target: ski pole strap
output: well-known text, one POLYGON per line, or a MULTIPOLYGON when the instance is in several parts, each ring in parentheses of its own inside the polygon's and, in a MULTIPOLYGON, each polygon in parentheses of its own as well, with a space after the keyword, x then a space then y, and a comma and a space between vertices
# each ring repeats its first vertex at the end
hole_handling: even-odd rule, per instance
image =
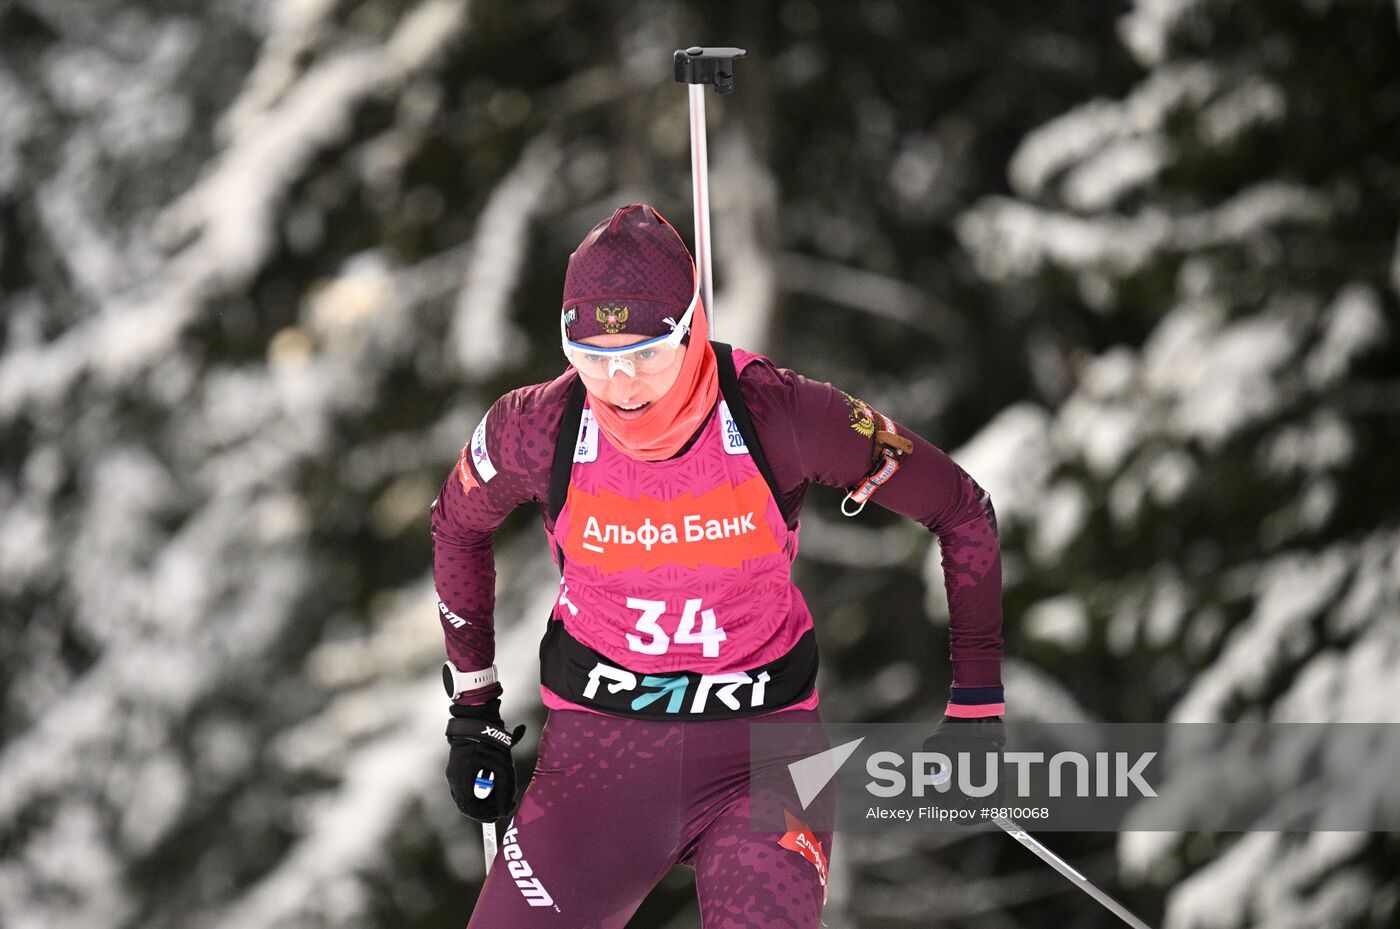
POLYGON ((898 434, 894 422, 885 414, 874 412, 883 428, 875 432, 875 444, 880 456, 858 486, 847 493, 841 504, 841 514, 850 517, 860 514, 868 500, 880 486, 887 482, 897 471, 904 455, 911 453, 913 449, 912 441, 898 434), (854 510, 848 510, 847 501, 854 501, 857 505, 854 510))

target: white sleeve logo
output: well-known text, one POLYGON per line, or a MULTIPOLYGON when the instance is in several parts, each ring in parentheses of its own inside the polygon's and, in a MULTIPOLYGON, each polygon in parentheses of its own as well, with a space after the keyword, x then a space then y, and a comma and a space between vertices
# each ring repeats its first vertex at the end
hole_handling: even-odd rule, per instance
POLYGON ((486 433, 488 410, 474 431, 471 446, 472 461, 483 483, 489 482, 497 473, 495 468, 491 461, 486 442, 486 433))

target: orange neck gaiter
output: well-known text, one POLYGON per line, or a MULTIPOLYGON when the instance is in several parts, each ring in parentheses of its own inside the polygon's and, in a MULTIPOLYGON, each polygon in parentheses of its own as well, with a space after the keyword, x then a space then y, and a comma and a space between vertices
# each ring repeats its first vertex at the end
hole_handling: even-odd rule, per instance
POLYGON ((642 416, 634 420, 624 420, 606 403, 589 403, 600 428, 614 446, 632 458, 647 461, 660 461, 674 456, 701 426, 714 406, 719 393, 717 362, 709 340, 707 315, 703 306, 696 306, 689 340, 678 379, 659 400, 653 402, 642 416))

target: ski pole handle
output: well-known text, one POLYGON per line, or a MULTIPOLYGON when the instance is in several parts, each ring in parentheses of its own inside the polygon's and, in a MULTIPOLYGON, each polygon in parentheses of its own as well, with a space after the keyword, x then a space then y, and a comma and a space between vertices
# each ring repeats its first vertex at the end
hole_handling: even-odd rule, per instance
POLYGON ((675 73, 675 82, 701 85, 712 84, 718 93, 725 94, 733 91, 733 62, 745 56, 747 50, 731 47, 704 47, 694 46, 674 53, 675 73))
POLYGON ((717 93, 725 94, 733 91, 733 62, 745 55, 745 50, 731 47, 707 48, 696 46, 674 52, 675 81, 689 85, 691 153, 696 262, 699 275, 703 308, 709 327, 709 339, 716 338, 717 326, 713 303, 713 265, 711 250, 705 98, 705 86, 713 86, 717 93))

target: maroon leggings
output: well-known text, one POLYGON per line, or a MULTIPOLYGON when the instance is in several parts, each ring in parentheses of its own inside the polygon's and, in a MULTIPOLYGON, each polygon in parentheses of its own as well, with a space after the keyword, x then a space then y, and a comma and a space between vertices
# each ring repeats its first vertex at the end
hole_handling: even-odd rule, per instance
MULTIPOLYGON (((511 824, 501 835, 500 851, 477 902, 468 929, 533 929, 538 926, 577 929, 622 929, 652 888, 677 864, 694 869, 703 929, 817 929, 824 900, 826 865, 780 843, 785 833, 753 831, 749 805, 768 822, 785 823, 784 811, 806 822, 784 763, 772 764, 750 785, 749 727, 767 722, 819 724, 817 710, 797 710, 750 720, 663 722, 627 719, 579 711, 553 710, 544 726, 536 770, 511 824)), ((830 859, 832 833, 814 832, 823 856, 830 859)), ((810 808, 831 803, 829 791, 810 808)), ((787 844, 811 845, 789 835, 787 844)), ((795 750, 786 761, 804 756, 795 750)))

